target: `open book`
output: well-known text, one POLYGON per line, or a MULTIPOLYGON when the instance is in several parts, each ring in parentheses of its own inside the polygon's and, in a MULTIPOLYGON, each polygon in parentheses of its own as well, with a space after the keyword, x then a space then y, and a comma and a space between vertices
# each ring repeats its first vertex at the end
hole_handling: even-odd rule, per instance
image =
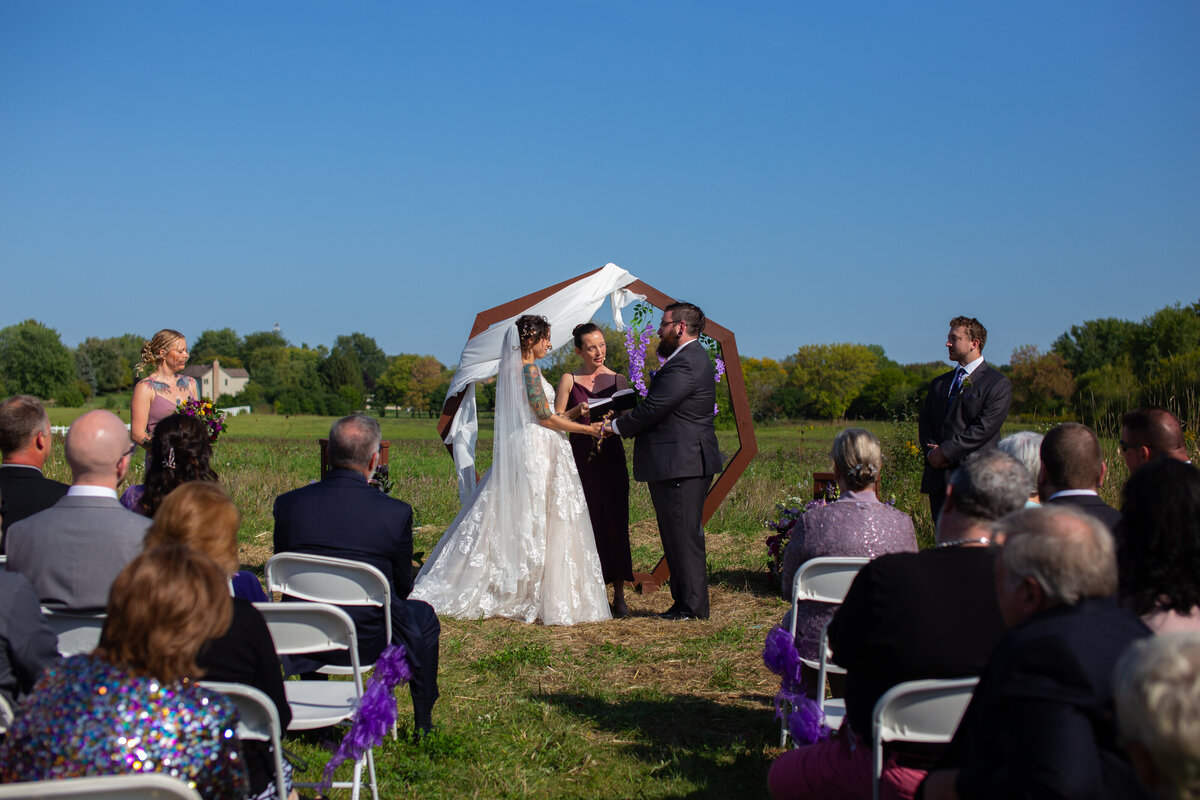
POLYGON ((592 399, 588 401, 589 416, 598 413, 602 415, 610 410, 622 411, 634 408, 637 402, 638 396, 635 390, 630 388, 615 392, 611 397, 592 399))

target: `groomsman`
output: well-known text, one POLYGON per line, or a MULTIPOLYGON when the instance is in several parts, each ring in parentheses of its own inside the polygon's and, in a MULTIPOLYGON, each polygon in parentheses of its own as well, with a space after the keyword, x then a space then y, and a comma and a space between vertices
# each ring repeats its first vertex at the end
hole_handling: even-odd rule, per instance
POLYGON ((709 617, 709 600, 706 573, 706 553, 702 523, 703 504, 713 475, 722 469, 723 457, 719 451, 714 427, 715 373, 708 355, 698 340, 707 320, 701 310, 691 303, 678 302, 665 307, 660 325, 658 354, 663 364, 654 377, 647 397, 633 410, 614 422, 604 422, 604 430, 626 438, 634 437, 634 479, 648 483, 668 566, 673 604, 661 617, 672 620, 709 617))
POLYGON ((919 438, 927 453, 920 490, 929 495, 931 511, 935 524, 945 498, 946 477, 949 470, 958 466, 966 456, 980 449, 996 445, 1010 406, 1011 385, 1008 379, 985 362, 982 355, 988 332, 977 319, 959 316, 951 320, 946 343, 949 361, 957 363, 957 368, 934 379, 919 417, 919 438))

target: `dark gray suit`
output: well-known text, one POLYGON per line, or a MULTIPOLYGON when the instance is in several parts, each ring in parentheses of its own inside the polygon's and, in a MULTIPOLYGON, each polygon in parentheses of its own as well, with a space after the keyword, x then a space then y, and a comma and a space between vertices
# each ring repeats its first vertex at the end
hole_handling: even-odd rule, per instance
POLYGON ((106 608, 110 589, 115 577, 142 549, 143 540, 152 520, 124 509, 116 499, 67 495, 49 508, 15 524, 9 530, 7 539, 8 571, 21 573, 34 586, 41 604, 51 608, 79 610, 101 610, 106 608))
POLYGON ((947 473, 958 466, 965 457, 978 450, 996 445, 1000 439, 1000 430, 1007 416, 1011 399, 1011 384, 1005 376, 984 361, 972 373, 954 398, 948 397, 956 370, 952 370, 934 379, 919 417, 919 440, 923 451, 929 443, 937 444, 950 463, 947 469, 935 468, 925 461, 920 490, 930 496, 931 508, 935 523, 944 499, 947 473))
POLYGON ((721 470, 723 462, 714 429, 715 375, 710 358, 697 340, 679 349, 655 375, 647 397, 633 410, 618 420, 617 429, 622 437, 636 437, 633 462, 635 480, 648 483, 670 573, 670 586, 674 604, 671 609, 704 619, 709 616, 705 545, 702 524, 703 505, 712 476, 721 470))
POLYGON ((1071 506, 1100 520, 1111 533, 1115 533, 1116 527, 1122 518, 1121 512, 1105 503, 1098 495, 1069 495, 1047 499, 1047 504, 1062 504, 1071 506))

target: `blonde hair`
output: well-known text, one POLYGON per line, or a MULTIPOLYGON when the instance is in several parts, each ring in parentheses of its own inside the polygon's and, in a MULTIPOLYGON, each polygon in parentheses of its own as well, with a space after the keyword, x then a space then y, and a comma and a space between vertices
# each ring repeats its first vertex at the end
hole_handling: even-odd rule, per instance
POLYGON ((226 578, 212 559, 184 545, 172 543, 154 547, 137 556, 122 570, 113 583, 105 620, 96 654, 105 661, 167 682, 202 676, 194 658, 206 642, 226 633, 232 620, 232 601, 226 578))
POLYGON ((185 338, 182 333, 172 329, 161 329, 152 338, 144 343, 139 362, 133 370, 140 376, 148 365, 156 369, 163 360, 165 351, 176 341, 185 338))
POLYGON ((144 540, 144 549, 174 543, 191 547, 215 561, 230 576, 238 569, 237 533, 241 520, 240 512, 221 487, 213 481, 197 480, 182 484, 166 495, 156 512, 151 526, 144 540))
POLYGON ((842 430, 837 434, 832 446, 830 455, 849 488, 856 491, 873 486, 881 474, 882 454, 880 442, 874 434, 865 429, 853 427, 842 430))

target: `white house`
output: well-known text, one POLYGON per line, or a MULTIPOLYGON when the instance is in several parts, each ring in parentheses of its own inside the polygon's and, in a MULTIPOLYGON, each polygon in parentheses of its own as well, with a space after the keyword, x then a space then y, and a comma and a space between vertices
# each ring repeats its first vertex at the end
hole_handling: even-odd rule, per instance
POLYGON ((183 371, 184 375, 196 379, 199 386, 199 393, 201 397, 215 399, 225 395, 233 396, 241 392, 249 381, 248 371, 243 368, 225 368, 220 365, 219 360, 215 360, 210 364, 203 364, 186 367, 183 371), (212 388, 216 387, 215 394, 212 388))

